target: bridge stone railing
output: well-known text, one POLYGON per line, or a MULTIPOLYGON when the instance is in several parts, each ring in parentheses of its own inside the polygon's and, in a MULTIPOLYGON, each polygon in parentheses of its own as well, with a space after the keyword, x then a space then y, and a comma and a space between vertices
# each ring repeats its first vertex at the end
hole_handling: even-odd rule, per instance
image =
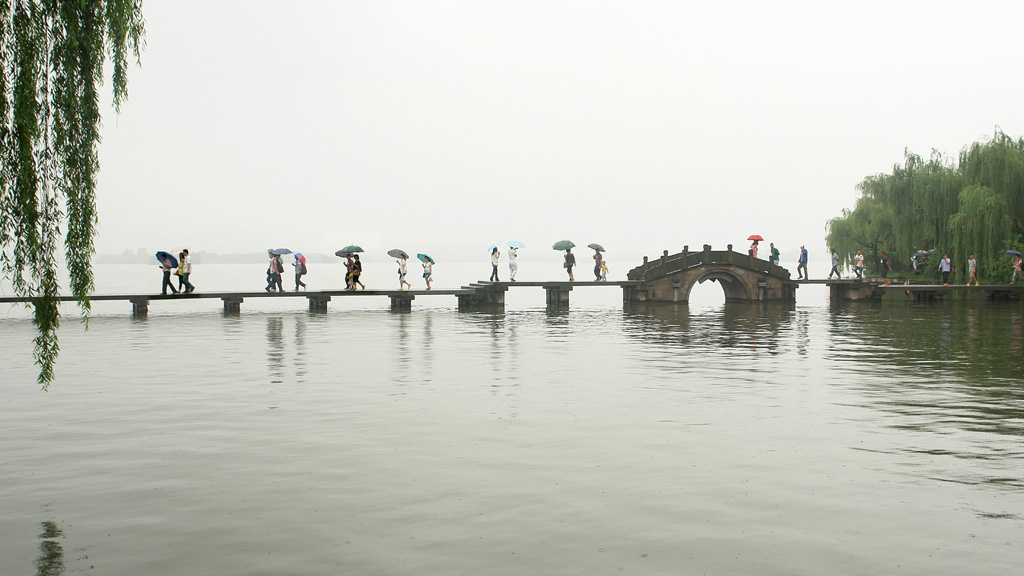
POLYGON ((627 274, 628 280, 643 281, 653 280, 678 273, 683 272, 695 267, 717 264, 732 265, 768 275, 780 279, 787 280, 791 277, 789 271, 766 260, 755 258, 750 255, 733 251, 731 243, 725 251, 713 251, 710 245, 705 244, 702 251, 692 253, 686 245, 680 253, 669 255, 666 249, 660 258, 653 260, 644 257, 644 263, 630 270, 627 274))

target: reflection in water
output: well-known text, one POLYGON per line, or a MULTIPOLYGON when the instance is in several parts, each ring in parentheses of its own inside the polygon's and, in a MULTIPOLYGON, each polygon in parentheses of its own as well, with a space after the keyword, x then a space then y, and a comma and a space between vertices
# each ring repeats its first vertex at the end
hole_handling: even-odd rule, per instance
POLYGON ((63 548, 58 539, 63 537, 63 532, 53 521, 45 521, 40 524, 43 530, 39 537, 41 541, 39 545, 39 557, 35 562, 38 576, 55 576, 64 573, 65 569, 63 548))
MULTIPOLYGON (((871 409, 859 417, 867 429, 879 426, 900 431, 875 450, 898 456, 901 463, 916 476, 951 482, 1016 489, 1024 488, 1024 465, 1007 467, 1007 461, 1024 463, 1024 452, 1002 440, 993 441, 992 434, 1014 438, 1024 437, 1024 388, 1020 385, 1024 364, 1021 352, 1024 316, 1018 304, 949 301, 934 303, 890 302, 832 304, 827 311, 804 311, 787 306, 727 304, 717 309, 694 311, 685 305, 643 304, 624 307, 624 330, 628 335, 653 346, 646 347, 645 363, 690 378, 705 366, 717 362, 719 378, 724 367, 743 364, 743 370, 760 370, 763 355, 784 354, 785 361, 770 366, 772 379, 792 387, 808 376, 822 386, 846 389, 855 393, 849 407, 871 409), (820 373, 793 365, 793 353, 822 368, 820 373), (672 354, 657 354, 649 350, 671 350, 672 354), (814 329, 824 317, 824 331, 814 329), (746 365, 736 359, 750 357, 746 365)), ((978 509, 978 515, 1004 514, 998 510, 978 509)))
POLYGON ((268 367, 268 371, 271 377, 271 383, 282 383, 284 379, 284 358, 283 319, 280 315, 267 316, 267 332, 268 350, 267 355, 268 367))
POLYGON ((763 352, 777 354, 789 348, 806 348, 806 325, 803 334, 794 339, 791 332, 800 325, 791 322, 795 313, 793 304, 775 303, 732 303, 695 313, 685 304, 659 303, 624 304, 625 329, 632 336, 660 344, 695 351, 727 351, 731 353, 757 354, 763 352))
POLYGON ((405 383, 410 381, 410 374, 411 364, 417 360, 415 352, 411 351, 411 347, 409 329, 411 315, 407 312, 392 314, 391 318, 397 322, 397 353, 391 361, 396 368, 395 382, 405 383))
POLYGON ((419 372, 420 376, 424 382, 431 382, 433 375, 433 345, 434 341, 433 326, 433 318, 434 312, 425 310, 423 318, 423 351, 422 356, 419 360, 419 372))
POLYGON ((295 344, 296 350, 294 375, 295 374, 297 383, 304 383, 307 371, 306 352, 306 342, 307 324, 309 316, 305 314, 300 314, 295 316, 295 344))

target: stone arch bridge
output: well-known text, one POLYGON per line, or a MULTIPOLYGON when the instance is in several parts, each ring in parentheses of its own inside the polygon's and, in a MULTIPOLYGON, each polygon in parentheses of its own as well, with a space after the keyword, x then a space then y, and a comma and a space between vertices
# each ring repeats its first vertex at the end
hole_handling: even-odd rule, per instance
POLYGON ((706 281, 716 281, 723 289, 727 302, 762 301, 781 301, 794 302, 798 283, 791 279, 789 271, 769 261, 756 258, 748 254, 734 252, 729 244, 726 251, 713 251, 710 245, 704 245, 701 252, 690 252, 687 246, 680 253, 669 255, 666 250, 659 259, 650 261, 645 256, 643 264, 629 271, 626 277, 637 284, 623 287, 625 302, 687 302, 693 286, 706 281))

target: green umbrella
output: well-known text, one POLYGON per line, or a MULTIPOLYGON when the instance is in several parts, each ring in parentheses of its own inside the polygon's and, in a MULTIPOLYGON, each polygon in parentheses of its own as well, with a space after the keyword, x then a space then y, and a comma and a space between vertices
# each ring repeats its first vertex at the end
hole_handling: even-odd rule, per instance
POLYGON ((345 247, 337 252, 350 253, 355 253, 365 251, 357 245, 350 245, 345 247))
POLYGON ((576 247, 574 243, 568 240, 562 240, 555 243, 552 247, 552 249, 561 251, 562 250, 566 250, 576 247))
POLYGON ((436 263, 433 259, 433 258, 426 254, 420 253, 418 253, 417 256, 418 259, 423 262, 430 261, 431 265, 436 263))

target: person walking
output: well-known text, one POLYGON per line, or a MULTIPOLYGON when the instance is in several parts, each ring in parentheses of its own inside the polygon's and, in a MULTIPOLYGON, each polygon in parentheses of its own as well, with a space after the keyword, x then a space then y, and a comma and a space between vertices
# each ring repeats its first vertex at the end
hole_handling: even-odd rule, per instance
POLYGON ((976 278, 977 263, 975 259, 973 252, 969 257, 967 263, 969 279, 967 286, 976 285, 980 286, 980 282, 976 278))
POLYGON ((190 293, 194 292, 195 288, 190 282, 189 278, 192 270, 192 264, 188 249, 183 249, 180 259, 181 261, 180 273, 181 271, 180 284, 184 286, 186 293, 190 293))
POLYGON ((607 261, 602 259, 601 268, 601 282, 607 282, 607 278, 608 270, 607 261))
POLYGON ((753 240, 752 244, 748 250, 748 254, 754 258, 757 258, 758 244, 759 240, 753 240))
POLYGON ((837 279, 841 279, 841 275, 838 269, 839 263, 839 257, 835 250, 836 249, 830 249, 831 255, 831 263, 832 267, 828 275, 828 279, 832 279, 832 275, 835 274, 837 279))
POLYGON ((305 288, 306 284, 301 281, 301 277, 307 273, 306 264, 296 255, 293 265, 295 268, 295 291, 299 291, 300 287, 305 288))
POLYGON ((892 269, 886 254, 884 251, 880 251, 880 260, 881 276, 883 280, 883 285, 886 286, 890 285, 891 282, 888 278, 888 272, 892 269))
POLYGON ((493 247, 491 254, 491 261, 492 269, 491 274, 489 280, 495 282, 499 282, 498 273, 498 267, 500 256, 499 252, 497 247, 493 247))
POLYGON ((798 258, 798 264, 797 269, 798 275, 798 279, 808 279, 807 272, 807 267, 808 253, 804 245, 801 245, 800 254, 798 258))
POLYGON ((1015 280, 1019 277, 1024 281, 1024 260, 1019 256, 1014 255, 1013 260, 1013 275, 1010 284, 1015 284, 1015 280))
POLYGON ((600 250, 595 249, 595 253, 593 257, 595 264, 594 270, 595 278, 595 282, 601 281, 601 267, 603 259, 602 254, 600 250))
POLYGON ((422 264, 424 269, 423 273, 423 277, 426 284, 426 289, 431 291, 432 273, 432 261, 428 258, 424 259, 422 264))
POLYGON ((268 256, 269 260, 267 272, 267 284, 265 291, 269 292, 273 290, 275 286, 275 274, 277 269, 275 259, 271 249, 268 249, 268 256))
POLYGON ((569 277, 569 281, 572 282, 574 281, 573 268, 576 263, 575 256, 572 254, 571 249, 566 249, 566 253, 564 257, 564 263, 563 265, 567 272, 569 277))
POLYGON ((774 243, 770 243, 770 253, 769 262, 777 267, 779 265, 780 257, 780 252, 774 245, 774 243))
POLYGON ((938 270, 942 273, 943 283, 944 286, 948 286, 949 280, 949 275, 951 271, 951 262, 948 254, 944 253, 943 257, 940 261, 938 266, 938 270))
POLYGON ((346 284, 346 290, 349 291, 354 290, 353 277, 353 272, 355 263, 352 257, 351 253, 345 255, 346 259, 345 265, 346 267, 346 274, 345 278, 346 284))
POLYGON ((275 285, 278 292, 284 292, 282 283, 284 268, 282 259, 280 255, 274 255, 272 259, 272 263, 274 270, 272 277, 272 289, 275 285))
POLYGON ((516 281, 515 276, 517 272, 518 268, 517 261, 517 252, 518 248, 514 247, 510 247, 508 252, 510 277, 510 281, 514 282, 516 281))
POLYGON ((407 258, 403 253, 400 258, 396 261, 399 265, 398 273, 400 281, 400 291, 404 290, 404 286, 408 286, 411 290, 411 283, 406 281, 407 267, 407 258))
POLYGON ((864 257, 861 250, 858 249, 854 259, 855 265, 854 270, 859 280, 863 280, 864 264, 864 257))
POLYGON ((355 253, 354 257, 354 261, 352 269, 352 290, 356 290, 356 285, 360 286, 362 290, 365 290, 365 285, 361 282, 360 277, 361 277, 362 267, 359 255, 355 253))
POLYGON ((174 294, 178 294, 178 290, 174 288, 171 282, 171 273, 174 269, 174 268, 169 257, 165 256, 161 261, 161 269, 163 274, 162 291, 162 295, 167 296, 167 290, 170 289, 174 294))
POLYGON ((186 293, 187 291, 184 285, 183 273, 184 265, 184 253, 179 251, 178 258, 178 266, 174 272, 178 279, 178 291, 181 293, 186 293))

